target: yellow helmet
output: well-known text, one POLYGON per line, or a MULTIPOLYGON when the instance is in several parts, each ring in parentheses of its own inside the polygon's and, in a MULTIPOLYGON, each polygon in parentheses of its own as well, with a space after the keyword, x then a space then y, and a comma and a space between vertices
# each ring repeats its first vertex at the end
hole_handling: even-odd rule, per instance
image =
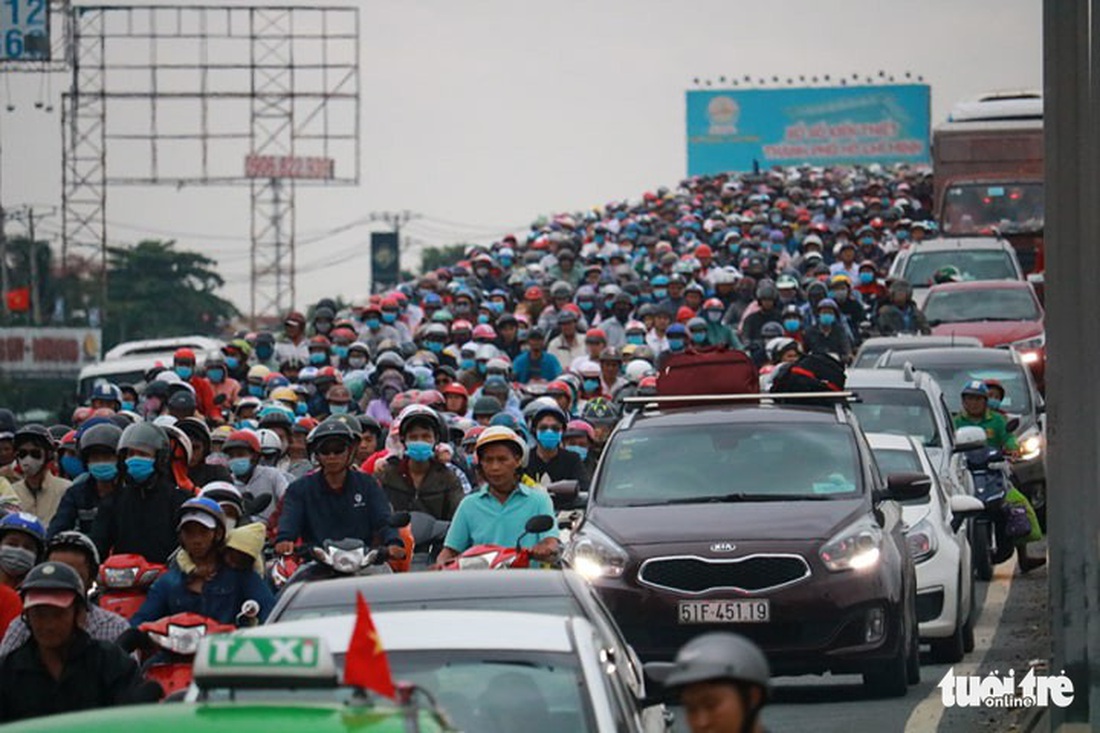
POLYGON ((272 371, 267 367, 262 365, 254 365, 249 370, 247 374, 247 380, 258 380, 262 382, 272 371))
POLYGON ((298 400, 298 395, 291 387, 279 387, 271 391, 269 399, 273 401, 277 401, 286 402, 293 406, 297 404, 298 400))
POLYGON ((528 454, 528 447, 525 441, 511 428, 501 425, 487 427, 478 437, 475 444, 475 454, 479 454, 483 447, 491 444, 502 443, 508 443, 512 445, 519 451, 521 468, 527 466, 528 454))

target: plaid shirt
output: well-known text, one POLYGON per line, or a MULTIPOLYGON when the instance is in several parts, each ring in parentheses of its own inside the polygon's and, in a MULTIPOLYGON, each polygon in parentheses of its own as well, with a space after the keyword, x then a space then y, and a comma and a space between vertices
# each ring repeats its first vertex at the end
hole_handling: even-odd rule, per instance
MULTIPOLYGON (((94 605, 89 605, 86 620, 86 629, 89 635, 94 639, 113 642, 125 631, 129 628, 128 622, 120 615, 100 608, 94 605)), ((29 630, 22 618, 16 618, 9 626, 0 645, 0 658, 5 657, 24 643, 30 638, 29 630)))

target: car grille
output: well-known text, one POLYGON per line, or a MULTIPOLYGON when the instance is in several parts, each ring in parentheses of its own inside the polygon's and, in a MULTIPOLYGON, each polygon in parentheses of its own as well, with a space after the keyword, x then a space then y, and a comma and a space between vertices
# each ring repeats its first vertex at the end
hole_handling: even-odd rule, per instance
POLYGON ((652 587, 693 594, 718 589, 732 589, 750 593, 761 592, 792 584, 810 576, 811 570, 804 559, 797 555, 754 555, 739 559, 719 560, 691 556, 681 557, 655 558, 645 561, 639 571, 639 582, 652 587))

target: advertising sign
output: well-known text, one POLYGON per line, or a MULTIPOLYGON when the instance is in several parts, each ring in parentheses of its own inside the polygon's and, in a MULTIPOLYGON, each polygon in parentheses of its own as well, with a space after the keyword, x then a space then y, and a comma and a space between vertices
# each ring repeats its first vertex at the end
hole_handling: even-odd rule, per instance
POLYGON ((36 376, 76 376, 85 365, 97 362, 100 358, 101 342, 101 333, 99 329, 83 328, 1 328, 0 333, 0 372, 11 375, 36 376))
POLYGON ((393 232, 372 232, 371 237, 371 262, 372 288, 374 292, 378 292, 398 283, 400 279, 400 258, 397 233, 393 232))
POLYGON ((40 61, 49 60, 50 54, 49 25, 49 0, 4 0, 0 5, 0 61, 40 61))
POLYGON ((919 164, 930 163, 930 86, 914 84, 841 87, 688 91, 686 96, 688 176, 743 171, 780 165, 886 164, 904 162, 919 164))
POLYGON ((245 159, 245 176, 249 178, 285 178, 331 180, 335 177, 335 159, 324 157, 278 156, 249 154, 245 159))

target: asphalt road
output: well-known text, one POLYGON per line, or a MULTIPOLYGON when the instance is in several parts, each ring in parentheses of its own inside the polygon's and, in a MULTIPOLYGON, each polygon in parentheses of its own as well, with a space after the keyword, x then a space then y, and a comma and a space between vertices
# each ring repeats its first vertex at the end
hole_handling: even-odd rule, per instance
MULTIPOLYGON (((1022 709, 944 708, 937 685, 951 665, 923 664, 921 681, 904 698, 876 699, 865 696, 859 676, 784 677, 776 679, 776 696, 763 717, 768 732, 802 731, 849 733, 854 730, 897 731, 945 731, 1005 733, 1024 730, 1030 714, 1022 709)), ((1047 625, 1047 573, 1045 567, 1024 576, 1018 573, 1014 559, 997 567, 993 581, 976 585, 982 608, 975 631, 976 649, 955 666, 955 675, 1016 671, 1016 679, 1021 679, 1030 665, 1038 659, 1045 665, 1051 653, 1047 625)), ((673 730, 687 731, 683 721, 678 719, 673 730)), ((1035 549, 1045 549, 1045 542, 1035 549)))

